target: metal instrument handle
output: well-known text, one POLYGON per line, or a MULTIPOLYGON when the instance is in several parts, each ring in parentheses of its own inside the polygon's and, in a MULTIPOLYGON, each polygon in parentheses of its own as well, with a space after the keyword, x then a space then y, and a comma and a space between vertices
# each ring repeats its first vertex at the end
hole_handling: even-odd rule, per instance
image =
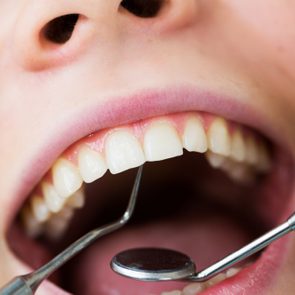
POLYGON ((133 187, 127 208, 122 217, 117 221, 93 230, 89 232, 73 243, 71 245, 50 261, 35 271, 25 275, 16 277, 0 289, 0 295, 33 295, 43 280, 47 279, 52 273, 77 254, 90 245, 97 239, 118 229, 125 225, 129 220, 133 214, 137 198, 143 167, 142 165, 138 170, 133 187))
POLYGON ((12 295, 10 294, 17 295, 33 295, 33 292, 29 285, 27 283, 26 279, 21 276, 20 276, 13 279, 0 289, 0 295, 12 295))
POLYGON ((241 261, 259 251, 278 239, 295 230, 295 213, 289 217, 287 221, 255 240, 249 244, 234 252, 212 265, 205 269, 195 274, 188 279, 192 281, 197 281, 199 282, 207 280, 221 272, 229 268, 235 264, 241 261))

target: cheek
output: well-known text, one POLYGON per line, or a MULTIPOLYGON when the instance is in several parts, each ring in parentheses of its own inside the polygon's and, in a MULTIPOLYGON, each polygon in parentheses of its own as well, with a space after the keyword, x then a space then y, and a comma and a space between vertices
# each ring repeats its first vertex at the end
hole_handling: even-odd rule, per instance
POLYGON ((284 0, 280 1, 274 0, 240 0, 238 1, 231 1, 231 8, 244 27, 253 37, 251 47, 259 51, 264 51, 265 54, 272 54, 274 58, 280 59, 283 63, 295 61, 295 55, 293 54, 295 49, 295 20, 294 16, 295 6, 295 2, 291 0, 284 0))
POLYGON ((279 98, 280 102, 285 104, 292 101, 292 110, 294 113, 294 101, 295 87, 295 69, 293 65, 295 64, 295 20, 294 16, 295 6, 295 2, 290 0, 284 0, 280 1, 274 0, 231 0, 222 4, 227 6, 226 11, 231 13, 220 18, 219 21, 227 19, 226 28, 226 40, 233 52, 232 57, 245 74, 254 81, 254 85, 265 92, 268 97, 272 96, 279 98))

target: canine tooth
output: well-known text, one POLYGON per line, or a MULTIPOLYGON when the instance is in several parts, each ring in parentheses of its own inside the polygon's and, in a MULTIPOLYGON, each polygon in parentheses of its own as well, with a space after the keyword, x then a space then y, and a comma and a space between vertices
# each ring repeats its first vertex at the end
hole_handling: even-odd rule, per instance
POLYGON ((67 205, 72 208, 82 208, 84 206, 85 200, 84 190, 81 188, 71 196, 70 197, 67 201, 67 205))
POLYGON ((201 122, 198 118, 194 117, 188 119, 185 125, 185 127, 183 135, 183 147, 187 150, 191 152, 193 151, 202 153, 206 152, 208 148, 207 137, 203 126, 201 122))
POLYGON ((225 120, 221 118, 217 118, 212 122, 208 132, 208 136, 209 148, 212 152, 225 156, 229 156, 230 155, 231 147, 230 137, 226 121, 225 120))
POLYGON ((198 294, 204 290, 205 288, 204 284, 200 283, 192 283, 188 285, 183 289, 182 294, 183 295, 194 295, 198 294))
POLYGON ((43 198, 39 196, 36 195, 32 197, 31 202, 31 206, 33 215, 36 219, 36 220, 40 222, 44 222, 49 218, 50 214, 48 207, 47 207, 43 198))
POLYGON ((64 202, 64 199, 60 197, 53 186, 45 182, 43 182, 42 185, 41 184, 44 199, 47 206, 51 212, 56 213, 60 211, 63 206, 64 202))
POLYGON ((140 144, 136 137, 128 131, 124 130, 118 130, 109 135, 107 138, 105 146, 106 161, 111 173, 115 174, 141 165, 145 162, 144 154, 140 144))
POLYGON ((214 168, 220 168, 223 164, 226 159, 226 158, 218 154, 213 153, 211 152, 207 152, 206 155, 206 157, 210 165, 214 168))
POLYGON ((102 155, 97 152, 96 152, 85 146, 79 150, 78 160, 80 173, 85 183, 90 183, 98 179, 104 175, 107 170, 107 166, 104 159, 102 155))
POLYGON ((246 159, 249 164, 253 165, 257 163, 258 163, 258 147, 253 137, 252 136, 248 136, 246 139, 246 159))
POLYGON ((179 290, 172 290, 174 291, 162 292, 161 295, 182 295, 182 292, 179 290))
POLYGON ((232 136, 231 149, 231 158, 235 160, 236 161, 241 162, 245 160, 246 156, 246 150, 245 141, 243 137, 242 133, 240 130, 236 130, 233 134, 232 136))
POLYGON ((144 148, 145 154, 147 161, 158 161, 179 156, 183 154, 182 144, 180 139, 175 129, 170 123, 161 121, 162 122, 156 122, 151 125, 146 132, 144 136, 144 148))
POLYGON ((66 198, 73 194, 75 192, 81 187, 82 183, 82 179, 77 168, 70 162, 67 160, 63 159, 59 159, 54 165, 52 170, 54 187, 57 191, 57 192, 61 197, 66 198))
POLYGON ((29 206, 25 206, 22 210, 21 215, 22 223, 24 226, 25 231, 28 236, 32 238, 34 238, 40 235, 43 231, 43 224, 37 221, 35 217, 33 215, 29 206))

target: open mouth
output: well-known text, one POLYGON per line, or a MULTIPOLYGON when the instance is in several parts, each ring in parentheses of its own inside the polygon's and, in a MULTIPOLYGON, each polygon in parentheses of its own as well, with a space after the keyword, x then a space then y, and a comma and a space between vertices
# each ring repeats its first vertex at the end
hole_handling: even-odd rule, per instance
POLYGON ((19 258, 33 268, 40 266, 70 243, 88 231, 115 219, 124 211, 134 176, 132 169, 145 163, 144 177, 134 218, 124 229, 100 240, 59 271, 51 280, 61 289, 77 294, 153 294, 188 295, 224 292, 228 294, 247 294, 250 273, 258 278, 267 260, 272 265, 277 257, 274 250, 269 248, 250 260, 204 283, 189 284, 185 282, 143 283, 120 277, 110 271, 109 262, 116 253, 124 249, 143 246, 172 248, 188 254, 196 261, 198 271, 247 243, 279 222, 289 209, 289 199, 291 187, 289 157, 278 147, 255 130, 215 115, 203 112, 183 112, 150 118, 114 128, 102 130, 91 134, 74 143, 62 153, 23 204, 8 233, 10 245, 19 258))

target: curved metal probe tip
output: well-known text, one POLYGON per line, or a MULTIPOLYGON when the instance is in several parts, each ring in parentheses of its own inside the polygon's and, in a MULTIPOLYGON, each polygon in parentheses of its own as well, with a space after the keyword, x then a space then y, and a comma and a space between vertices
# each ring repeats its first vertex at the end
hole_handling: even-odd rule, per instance
POLYGON ((278 239, 295 230, 295 214, 293 214, 283 223, 247 245, 218 261, 205 269, 198 272, 195 271, 195 263, 186 255, 170 249, 154 248, 141 248, 125 250, 114 257, 111 262, 111 268, 120 275, 143 281, 160 281, 181 280, 199 282, 206 281, 239 262, 256 253, 278 239))
POLYGON ((0 289, 0 295, 29 295, 34 293, 42 282, 44 280, 48 277, 56 270, 77 254, 93 243, 95 240, 120 228, 127 223, 133 214, 136 202, 143 169, 142 165, 138 170, 128 204, 126 211, 120 219, 114 222, 91 231, 86 234, 76 241, 46 264, 37 270, 26 275, 16 277, 6 285, 0 289))
POLYGON ((273 242, 281 238, 287 234, 295 230, 295 213, 293 213, 286 221, 268 232, 260 237, 251 242, 245 246, 222 259, 214 264, 190 277, 189 280, 194 281, 204 281, 209 279, 229 268, 241 261, 247 258, 263 249, 269 245, 273 242))

